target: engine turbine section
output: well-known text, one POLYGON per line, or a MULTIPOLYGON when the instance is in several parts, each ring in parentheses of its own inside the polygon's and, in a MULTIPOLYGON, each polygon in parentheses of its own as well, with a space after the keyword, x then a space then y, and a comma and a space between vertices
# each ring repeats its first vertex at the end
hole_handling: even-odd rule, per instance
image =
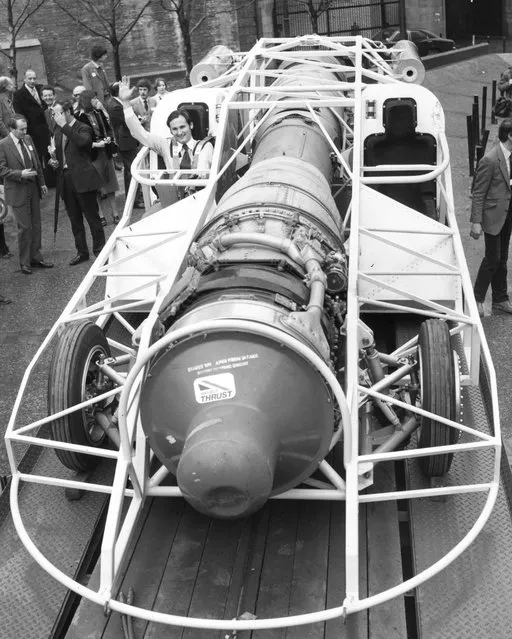
MULTIPOLYGON (((160 318, 168 331, 207 321, 234 319, 274 328, 293 338, 330 364, 334 359, 344 318, 347 266, 340 215, 331 193, 332 168, 331 149, 316 120, 307 109, 288 108, 284 97, 283 104, 259 127, 251 167, 222 197, 213 216, 197 235, 189 253, 187 269, 173 299, 160 318)), ((336 406, 327 383, 309 361, 279 341, 255 331, 217 329, 183 339, 155 358, 141 392, 141 421, 157 458, 177 476, 178 484, 186 500, 199 511, 215 517, 228 518, 247 516, 261 507, 269 497, 295 487, 312 474, 327 452, 338 424, 336 406)), ((335 140, 340 137, 339 120, 333 109, 315 109, 319 121, 335 140)), ((287 72, 297 81, 311 78, 312 68, 289 65, 287 72)), ((327 69, 320 77, 315 67, 315 82, 333 85, 339 79, 327 69)), ((274 83, 277 87, 288 82, 284 76, 274 83)))

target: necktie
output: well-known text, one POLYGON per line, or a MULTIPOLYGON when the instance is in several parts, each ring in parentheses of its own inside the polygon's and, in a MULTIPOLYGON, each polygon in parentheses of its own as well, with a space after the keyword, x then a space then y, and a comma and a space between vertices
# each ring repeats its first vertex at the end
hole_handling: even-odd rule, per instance
POLYGON ((182 155, 180 163, 180 169, 189 169, 192 167, 190 153, 188 147, 189 146, 183 145, 182 150, 182 155))
POLYGON ((23 140, 20 140, 19 144, 23 157, 23 159, 25 167, 29 169, 33 167, 30 155, 26 146, 23 140))
POLYGON ((146 113, 148 110, 148 101, 147 99, 143 99, 144 106, 146 113))
POLYGON ((509 177, 512 184, 512 153, 509 157, 509 177))
POLYGON ((39 104, 41 104, 41 101, 38 93, 36 89, 32 89, 32 91, 31 91, 34 98, 38 103, 39 104))

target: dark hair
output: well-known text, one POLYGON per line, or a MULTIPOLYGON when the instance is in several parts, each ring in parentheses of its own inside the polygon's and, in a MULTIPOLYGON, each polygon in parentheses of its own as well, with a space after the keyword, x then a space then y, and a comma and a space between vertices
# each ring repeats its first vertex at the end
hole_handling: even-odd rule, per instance
POLYGON ((108 88, 111 95, 111 96, 116 97, 118 97, 119 93, 119 81, 118 83, 117 81, 111 84, 110 84, 108 88))
POLYGON ((91 90, 86 90, 82 92, 78 98, 78 104, 79 108, 86 112, 89 112, 93 110, 92 101, 93 98, 96 97, 96 92, 91 90))
POLYGON ((27 122, 27 120, 25 116, 21 114, 17 113, 14 113, 12 117, 8 120, 7 125, 9 129, 13 130, 17 129, 17 122, 21 120, 27 122))
POLYGON ((171 112, 166 121, 167 126, 170 126, 170 122, 175 119, 181 116, 185 118, 186 122, 190 125, 192 124, 192 120, 187 110, 181 108, 171 112))
POLYGON ((55 89, 54 87, 49 85, 46 85, 41 88, 41 93, 46 90, 48 91, 52 91, 55 95, 55 89))
POLYGON ((501 122, 499 126, 498 133, 498 137, 501 142, 505 142, 508 138, 508 135, 512 133, 512 118, 504 118, 501 122))
POLYGON ((106 48, 102 45, 96 45, 92 47, 91 52, 91 56, 92 60, 96 62, 98 60, 102 57, 108 52, 106 48))
POLYGON ((166 80, 162 77, 157 77, 154 83, 154 90, 157 91, 159 83, 163 83, 167 89, 167 84, 166 80))
POLYGON ((150 81, 144 78, 139 80, 138 81, 136 85, 137 88, 144 87, 148 89, 149 91, 151 88, 150 81))
POLYGON ((73 103, 71 99, 63 99, 65 100, 60 100, 56 101, 56 104, 61 106, 63 112, 70 112, 71 114, 75 114, 74 113, 73 103))

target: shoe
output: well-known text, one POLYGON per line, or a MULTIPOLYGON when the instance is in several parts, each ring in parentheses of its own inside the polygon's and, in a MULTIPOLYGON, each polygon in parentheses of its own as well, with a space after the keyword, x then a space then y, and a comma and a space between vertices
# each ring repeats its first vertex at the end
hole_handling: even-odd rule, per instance
POLYGON ((70 267, 89 260, 89 255, 85 255, 77 254, 69 263, 70 267))
POLYGON ((7 249, 8 250, 0 254, 0 259, 7 259, 13 257, 13 254, 7 249))
POLYGON ((145 208, 144 201, 142 200, 136 200, 134 203, 134 208, 145 208))
POLYGON ((113 218, 113 224, 117 224, 120 220, 120 217, 118 215, 114 215, 113 218))
POLYGON ((481 302, 477 302, 477 307, 479 315, 480 318, 484 317, 485 314, 484 309, 484 304, 481 302))
POLYGON ((21 265, 20 269, 22 274, 30 275, 33 273, 32 269, 26 266, 22 265, 21 265))
POLYGON ((40 268, 53 268, 55 264, 42 260, 35 260, 31 262, 31 267, 40 268))
POLYGON ((508 300, 507 300, 500 302, 492 303, 492 307, 493 311, 498 311, 510 314, 512 314, 512 303, 508 300))
POLYGON ((7 305, 12 303, 12 300, 4 297, 1 294, 0 297, 0 305, 7 305))
POLYGON ((107 221, 105 217, 100 216, 101 224, 103 227, 107 226, 107 221))

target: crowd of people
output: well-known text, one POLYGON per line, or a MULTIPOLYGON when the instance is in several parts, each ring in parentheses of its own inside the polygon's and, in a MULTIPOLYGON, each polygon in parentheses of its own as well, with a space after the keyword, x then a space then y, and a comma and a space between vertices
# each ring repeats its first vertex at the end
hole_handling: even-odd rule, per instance
MULTIPOLYGON (((73 88, 72 97, 57 100, 55 87, 38 85, 36 72, 30 68, 25 71, 22 84, 17 90, 10 77, 0 77, 0 184, 3 183, 5 204, 16 221, 20 272, 30 276, 34 269, 51 269, 54 265, 43 257, 40 201, 52 187, 58 187, 56 197, 61 197, 64 202, 74 239, 76 254, 68 264, 72 266, 88 260, 90 254, 84 218, 88 225, 92 241, 92 253, 97 256, 105 244, 104 227, 111 222, 116 225, 120 218, 116 206, 116 194, 119 189, 116 168, 123 171, 124 191, 128 193, 131 177, 130 169, 140 144, 147 144, 153 110, 168 92, 165 80, 158 77, 152 88, 148 80, 142 79, 136 84, 137 97, 124 81, 109 83, 104 65, 108 53, 104 46, 97 45, 92 48, 91 60, 81 68, 82 84, 73 88)), ((13 258, 14 248, 7 245, 3 223, 0 218, 0 259, 13 258)), ((0 306, 12 301, 0 295, 0 306)), ((140 192, 134 206, 143 206, 140 192)))

